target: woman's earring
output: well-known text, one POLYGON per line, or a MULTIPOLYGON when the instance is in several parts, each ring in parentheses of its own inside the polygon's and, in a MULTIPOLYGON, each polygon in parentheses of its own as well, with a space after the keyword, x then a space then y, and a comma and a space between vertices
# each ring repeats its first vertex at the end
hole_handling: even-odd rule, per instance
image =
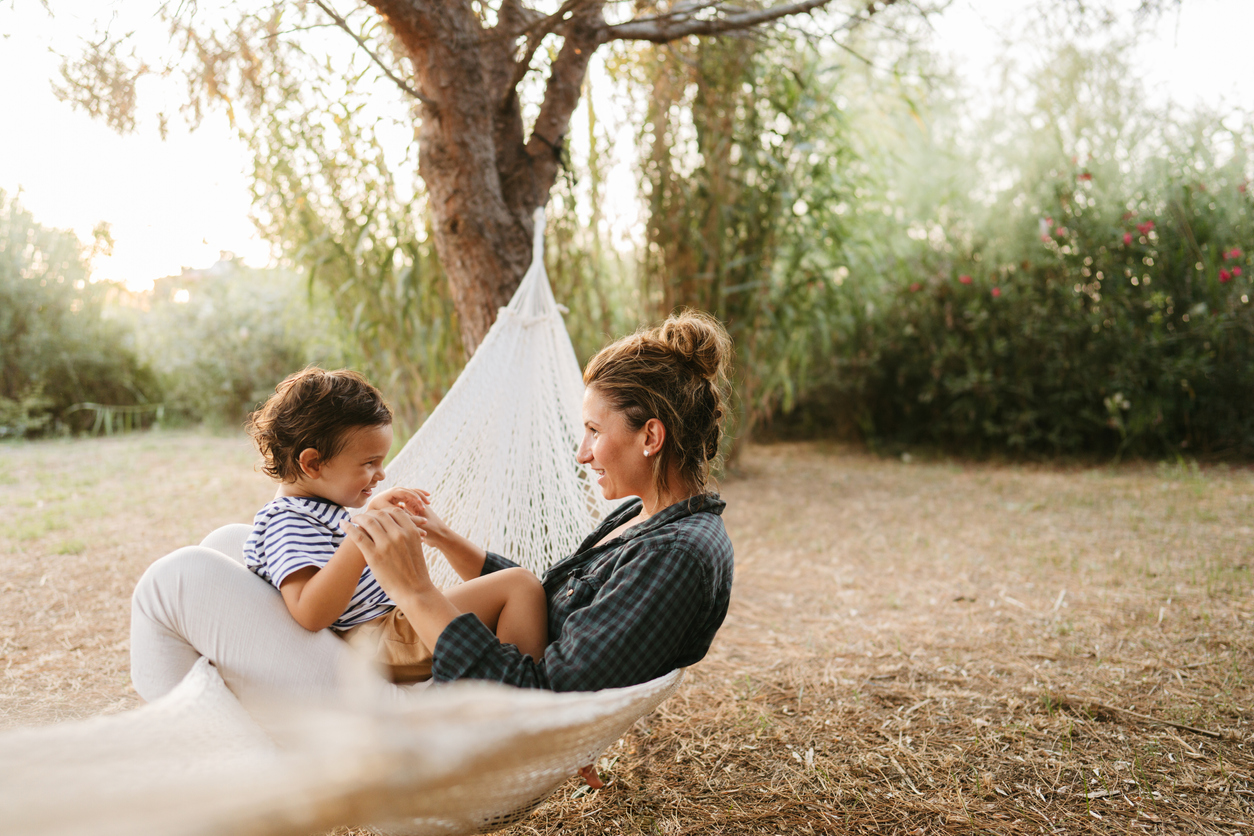
POLYGON ((646 448, 643 453, 645 457, 647 457, 651 454, 650 453, 646 448))

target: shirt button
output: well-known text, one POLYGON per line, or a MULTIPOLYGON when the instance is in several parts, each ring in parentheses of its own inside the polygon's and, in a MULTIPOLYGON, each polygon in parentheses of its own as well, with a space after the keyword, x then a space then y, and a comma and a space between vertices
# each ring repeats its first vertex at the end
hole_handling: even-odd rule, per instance
POLYGON ((574 591, 573 589, 569 589, 567 592, 567 597, 572 596, 574 591))

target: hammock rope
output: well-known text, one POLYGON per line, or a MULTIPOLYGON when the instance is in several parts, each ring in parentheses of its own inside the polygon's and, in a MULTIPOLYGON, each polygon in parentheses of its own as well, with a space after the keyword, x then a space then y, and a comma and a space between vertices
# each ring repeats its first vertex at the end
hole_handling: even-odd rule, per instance
POLYGON ((278 705, 242 708, 208 661, 202 658, 172 693, 131 712, 0 734, 0 833, 48 836, 255 836, 293 836, 367 824, 385 833, 410 836, 486 832, 506 827, 524 817, 583 765, 591 763, 635 722, 673 692, 682 677, 680 670, 644 685, 586 693, 524 691, 486 682, 459 682, 426 691, 405 711, 384 711, 350 706, 278 705))

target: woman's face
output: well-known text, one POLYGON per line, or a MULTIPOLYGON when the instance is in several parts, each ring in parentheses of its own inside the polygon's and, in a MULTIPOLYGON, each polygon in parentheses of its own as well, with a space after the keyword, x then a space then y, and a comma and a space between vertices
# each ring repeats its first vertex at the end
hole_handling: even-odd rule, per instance
POLYGON ((645 496, 652 485, 653 477, 650 459, 643 454, 646 448, 646 427, 631 432, 624 416, 613 408, 593 385, 585 389, 582 412, 585 431, 577 456, 578 463, 589 465, 598 477, 597 481, 605 498, 611 500, 634 496, 645 496))

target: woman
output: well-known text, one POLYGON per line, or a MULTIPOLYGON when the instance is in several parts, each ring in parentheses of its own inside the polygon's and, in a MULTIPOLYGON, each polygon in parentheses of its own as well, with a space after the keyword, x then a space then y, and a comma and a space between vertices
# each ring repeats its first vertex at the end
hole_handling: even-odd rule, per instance
MULTIPOLYGON (((439 547, 462 577, 469 578, 511 567, 512 563, 467 541, 431 513, 418 520, 397 509, 358 514, 350 536, 363 551, 377 579, 432 649, 434 681, 476 678, 551 690, 588 690, 637 684, 701 659, 726 614, 732 579, 732 547, 720 518, 724 503, 706 492, 707 471, 718 450, 726 411, 726 371, 731 345, 723 328, 709 316, 689 312, 670 317, 662 326, 621 339, 602 350, 585 369, 584 436, 577 458, 593 469, 606 499, 638 497, 622 504, 568 557, 544 575, 550 642, 539 662, 504 644, 473 615, 460 613, 430 581, 422 555, 423 536, 439 547)), ((171 689, 202 654, 212 660, 229 686, 243 699, 267 691, 331 692, 353 668, 344 645, 327 631, 308 633, 290 619, 268 587, 242 589, 230 559, 202 547, 175 552, 151 566, 136 588, 132 622, 132 676, 139 694, 150 701, 171 689)), ((403 690, 379 681, 380 690, 403 690)))

